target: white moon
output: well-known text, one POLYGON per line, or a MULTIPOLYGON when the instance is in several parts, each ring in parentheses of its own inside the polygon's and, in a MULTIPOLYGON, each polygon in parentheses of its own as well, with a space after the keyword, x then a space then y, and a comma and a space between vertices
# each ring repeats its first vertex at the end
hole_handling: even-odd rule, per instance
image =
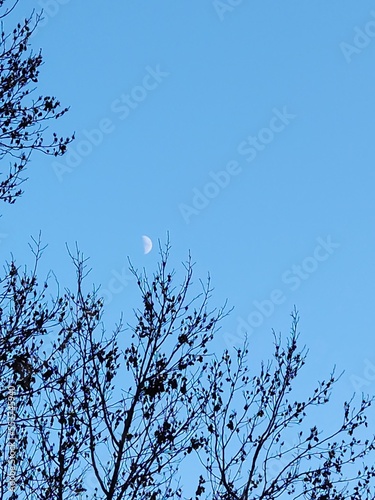
POLYGON ((148 254, 152 249, 153 243, 152 245, 152 240, 147 236, 143 235, 142 237, 144 250, 144 254, 148 254))

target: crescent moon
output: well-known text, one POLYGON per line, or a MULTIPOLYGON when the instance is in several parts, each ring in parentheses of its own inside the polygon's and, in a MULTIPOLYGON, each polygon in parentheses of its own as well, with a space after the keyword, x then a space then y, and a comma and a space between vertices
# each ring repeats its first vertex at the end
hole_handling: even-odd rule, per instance
POLYGON ((144 250, 144 254, 148 254, 152 249, 153 246, 152 241, 148 236, 143 235, 142 237, 144 250))

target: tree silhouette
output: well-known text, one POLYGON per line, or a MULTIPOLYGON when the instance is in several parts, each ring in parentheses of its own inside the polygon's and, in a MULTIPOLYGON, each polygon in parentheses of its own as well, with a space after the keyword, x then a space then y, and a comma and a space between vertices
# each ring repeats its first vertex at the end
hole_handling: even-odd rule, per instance
MULTIPOLYGON (((291 331, 285 339, 274 334, 273 361, 249 367, 249 344, 245 341, 243 348, 217 352, 220 322, 228 313, 225 306, 219 309, 210 309, 212 290, 209 277, 197 292, 193 279, 193 264, 189 256, 181 279, 169 266, 170 246, 160 247, 160 262, 152 277, 131 267, 139 292, 139 304, 126 327, 121 317, 115 329, 107 332, 104 320, 104 305, 98 288, 87 289, 87 261, 78 250, 70 256, 77 272, 74 289, 67 287, 62 293, 53 272, 41 281, 38 277, 38 265, 43 253, 40 238, 31 244, 35 264, 32 269, 22 268, 13 256, 6 264, 0 282, 0 500, 65 500, 78 498, 109 500, 159 500, 188 498, 218 500, 269 500, 287 498, 313 500, 375 499, 374 466, 368 464, 374 450, 375 437, 367 434, 367 410, 374 399, 362 397, 357 409, 351 400, 338 412, 336 430, 329 432, 321 430, 322 425, 311 424, 311 411, 327 404, 337 378, 333 371, 326 380, 318 383, 311 395, 301 399, 293 395, 296 379, 306 360, 306 349, 299 349, 298 314, 293 310, 291 331), (186 479, 181 472, 184 465, 194 465, 195 476, 186 479), (95 490, 88 488, 88 475, 94 476, 95 490), (184 486, 187 481, 195 491, 193 498, 184 486)), ((2 30, 0 46, 0 159, 12 158, 9 172, 0 184, 0 199, 12 204, 20 194, 21 176, 34 149, 53 155, 63 154, 70 139, 58 138, 55 133, 47 144, 44 138, 45 122, 66 112, 54 97, 30 98, 42 60, 40 54, 27 53, 31 34, 38 20, 31 16, 7 35, 2 30)), ((18 2, 5 10, 5 0, 0 0, 1 17, 6 18, 18 2)))
MULTIPOLYGON (((334 373, 318 384, 310 396, 302 400, 292 398, 293 385, 306 359, 306 351, 298 348, 298 314, 293 311, 291 332, 285 340, 275 335, 273 363, 261 364, 257 375, 250 376, 247 346, 218 356, 210 347, 226 310, 209 310, 210 282, 202 286, 202 294, 192 295, 193 264, 190 259, 186 262, 184 279, 177 286, 175 272, 168 267, 169 245, 160 251, 160 263, 152 279, 132 268, 140 293, 141 305, 134 312, 134 323, 126 328, 121 321, 109 335, 103 323, 103 304, 97 289, 85 293, 86 261, 78 251, 72 258, 77 272, 77 288, 47 301, 48 282, 38 285, 35 268, 29 275, 11 262, 6 276, 2 281, 4 291, 0 298, 1 354, 0 410, 5 418, 8 386, 13 385, 16 417, 17 454, 16 490, 11 498, 69 499, 76 498, 105 499, 170 499, 187 498, 179 476, 183 463, 195 456, 202 470, 198 477, 189 479, 189 483, 196 481, 195 499, 239 500, 287 498, 354 500, 374 498, 374 467, 365 464, 365 457, 374 450, 374 436, 360 437, 367 425, 366 411, 373 399, 363 398, 357 410, 349 400, 337 416, 337 429, 327 434, 308 424, 309 410, 327 404, 336 379, 334 373), (96 490, 87 489, 87 474, 95 475, 96 490), (49 334, 55 337, 51 352, 44 350, 49 334)), ((2 418, 1 446, 0 499, 7 498, 6 479, 9 467, 6 457, 7 428, 2 418)), ((34 251, 37 262, 41 254, 40 243, 35 241, 34 251)))
MULTIPOLYGON (((60 103, 54 96, 35 96, 35 86, 38 81, 39 69, 43 61, 41 51, 34 53, 30 48, 30 38, 40 19, 40 15, 34 13, 7 32, 2 28, 0 35, 0 160, 2 164, 9 160, 8 172, 4 174, 2 165, 0 174, 4 177, 0 184, 0 199, 8 203, 13 203, 23 193, 19 186, 26 179, 21 177, 30 159, 31 154, 35 149, 49 155, 58 156, 64 154, 68 144, 74 137, 68 138, 58 137, 55 132, 50 139, 46 140, 45 135, 48 120, 57 119, 66 113, 67 108, 61 108, 60 103)), ((0 0, 0 18, 4 24, 7 18, 19 1, 9 2, 5 0, 0 0)))
POLYGON ((312 407, 324 405, 329 402, 332 387, 337 380, 333 371, 326 381, 319 382, 311 395, 304 400, 292 399, 293 384, 306 360, 305 348, 298 350, 298 312, 293 310, 291 332, 285 343, 274 332, 275 348, 272 363, 262 363, 258 374, 250 378, 246 359, 248 352, 246 345, 244 349, 238 349, 234 369, 232 356, 226 350, 220 360, 210 364, 209 381, 216 383, 209 407, 205 413, 206 433, 209 437, 206 452, 205 468, 208 473, 211 489, 218 499, 235 500, 287 498, 324 499, 374 499, 374 490, 371 480, 375 474, 374 466, 358 465, 365 456, 374 450, 375 441, 373 436, 363 441, 354 437, 359 427, 367 427, 366 411, 375 398, 362 398, 358 409, 353 408, 352 401, 344 403, 342 411, 337 416, 338 425, 335 431, 327 434, 318 430, 317 424, 311 427, 304 423, 312 407), (293 444, 287 442, 292 430, 293 444))

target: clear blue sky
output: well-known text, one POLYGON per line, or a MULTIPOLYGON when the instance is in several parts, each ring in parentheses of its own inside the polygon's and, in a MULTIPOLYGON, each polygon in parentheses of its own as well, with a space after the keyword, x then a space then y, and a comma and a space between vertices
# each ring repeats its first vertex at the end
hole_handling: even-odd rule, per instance
POLYGON ((271 328, 288 333, 293 305, 300 311, 301 340, 310 348, 309 363, 302 376, 308 389, 317 377, 325 377, 333 365, 345 372, 337 390, 337 401, 349 397, 354 390, 373 393, 375 386, 374 311, 375 246, 374 229, 375 94, 373 88, 375 45, 375 6, 371 0, 297 2, 208 0, 148 2, 144 1, 86 2, 23 1, 17 12, 25 14, 34 7, 46 5, 44 25, 32 39, 35 50, 42 46, 45 62, 41 74, 41 91, 56 95, 71 111, 54 126, 60 134, 77 133, 68 155, 58 160, 34 155, 24 196, 12 207, 2 207, 0 254, 6 258, 12 251, 20 263, 31 259, 26 243, 42 229, 43 243, 49 243, 40 269, 54 268, 63 285, 73 285, 73 272, 64 246, 78 243, 93 268, 89 281, 117 291, 107 300, 109 321, 130 308, 138 298, 134 280, 126 281, 127 255, 139 267, 152 271, 158 259, 157 240, 164 242, 169 230, 172 246, 172 263, 178 267, 190 248, 198 277, 210 271, 215 289, 211 304, 220 306, 226 298, 235 309, 224 321, 215 345, 219 351, 240 338, 241 325, 248 324, 253 362, 271 355, 271 328), (141 235, 148 235, 155 244, 149 255, 143 255, 141 235))

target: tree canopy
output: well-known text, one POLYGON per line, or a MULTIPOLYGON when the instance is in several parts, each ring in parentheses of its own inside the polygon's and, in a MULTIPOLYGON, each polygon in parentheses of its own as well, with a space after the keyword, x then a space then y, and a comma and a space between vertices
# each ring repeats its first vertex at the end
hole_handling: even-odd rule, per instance
POLYGON ((62 108, 60 103, 54 96, 45 96, 36 94, 39 72, 43 61, 41 51, 35 53, 30 48, 30 38, 42 16, 34 13, 11 29, 4 31, 4 25, 9 15, 18 3, 1 0, 0 5, 1 18, 3 25, 0 36, 0 160, 1 164, 0 199, 11 204, 23 193, 19 186, 25 179, 22 175, 30 159, 32 152, 36 150, 48 155, 58 156, 64 154, 67 146, 73 137, 68 138, 60 137, 54 132, 49 139, 46 133, 48 121, 59 118, 67 112, 68 108, 62 108), (8 170, 3 171, 6 162, 8 162, 8 170))

